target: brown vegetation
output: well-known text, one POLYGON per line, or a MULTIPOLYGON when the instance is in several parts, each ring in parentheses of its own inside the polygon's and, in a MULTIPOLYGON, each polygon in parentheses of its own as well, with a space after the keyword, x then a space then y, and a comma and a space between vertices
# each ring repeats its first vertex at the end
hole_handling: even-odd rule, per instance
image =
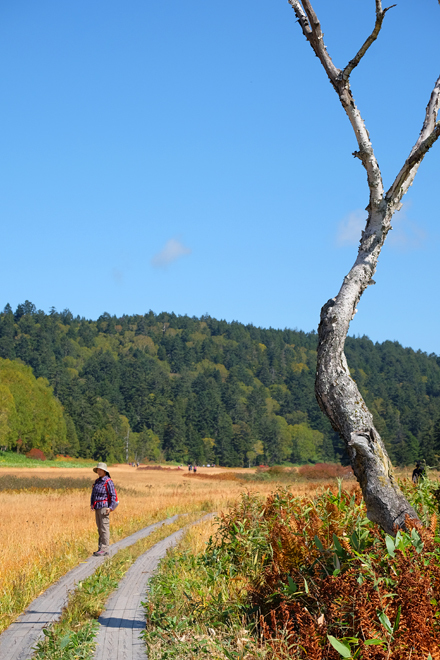
POLYGON ((44 461, 46 460, 46 456, 42 450, 34 447, 29 451, 26 453, 26 457, 29 458, 44 461))
POLYGON ((329 463, 318 463, 311 465, 303 465, 296 469, 299 476, 308 480, 337 479, 335 478, 354 479, 354 475, 351 466, 343 466, 339 464, 329 463))
POLYGON ((136 468, 139 470, 144 470, 165 471, 182 471, 183 469, 184 468, 178 467, 176 468, 166 467, 159 465, 143 465, 136 468))
POLYGON ((182 475, 187 478, 193 479, 217 481, 235 481, 244 480, 243 475, 239 473, 231 471, 222 472, 213 474, 202 473, 196 472, 198 473, 189 472, 182 475))
POLYGON ((284 660, 289 657, 305 660, 339 660, 341 655, 332 644, 332 640, 341 641, 349 652, 345 657, 361 657, 365 660, 426 660, 430 652, 432 660, 440 660, 440 541, 435 535, 437 519, 433 514, 429 528, 415 527, 408 517, 406 532, 400 531, 393 540, 365 518, 365 506, 358 486, 354 484, 346 490, 329 492, 308 501, 294 496, 286 490, 271 494, 265 502, 247 496, 222 518, 220 542, 237 567, 246 566, 247 590, 252 604, 261 614, 259 623, 262 635, 271 649, 271 660, 284 660), (247 565, 257 553, 263 557, 263 564, 258 572, 247 565))
MULTIPOLYGON (((96 549, 97 536, 94 518, 89 506, 91 486, 96 476, 90 468, 42 468, 2 468, 0 474, 2 480, 9 479, 9 488, 2 491, 2 513, 0 524, 0 632, 44 589, 96 549)), ((188 474, 181 470, 157 470, 145 471, 122 465, 111 467, 110 472, 120 494, 121 504, 111 517, 111 538, 113 542, 155 521, 174 514, 201 510, 216 511, 226 510, 243 490, 243 482, 234 479, 235 483, 221 476, 234 474, 227 470, 216 469, 216 474, 196 473, 190 480, 182 478, 188 474)), ((322 484, 305 485, 298 486, 298 492, 313 494, 322 484)), ((252 489, 267 495, 274 486, 270 484, 253 484, 252 489)))

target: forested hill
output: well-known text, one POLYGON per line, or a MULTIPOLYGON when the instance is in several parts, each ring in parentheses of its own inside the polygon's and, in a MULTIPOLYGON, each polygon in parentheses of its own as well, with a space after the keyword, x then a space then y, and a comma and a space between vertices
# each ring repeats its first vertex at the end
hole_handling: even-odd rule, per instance
MULTIPOLYGON (((36 378, 46 378, 64 408, 65 430, 50 440, 52 452, 117 461, 125 460, 127 438, 130 459, 173 460, 236 466, 251 463, 309 462, 340 460, 343 454, 341 442, 318 407, 313 394, 317 333, 259 328, 235 322, 229 323, 204 316, 199 319, 167 313, 117 317, 103 314, 96 322, 73 316, 68 310, 46 314, 27 301, 14 312, 8 304, 0 315, 0 358, 30 365, 36 378)), ((358 384, 395 464, 409 464, 421 456, 433 465, 440 450, 440 368, 437 356, 402 348, 396 341, 376 344, 365 338, 347 338, 346 352, 351 372, 358 384)), ((3 407, 2 443, 15 448, 20 435, 21 452, 42 442, 29 426, 19 433, 17 424, 7 426, 8 409, 3 407)), ((25 398, 21 397, 15 415, 21 414, 25 398)), ((9 397, 16 397, 21 385, 17 384, 9 397)))

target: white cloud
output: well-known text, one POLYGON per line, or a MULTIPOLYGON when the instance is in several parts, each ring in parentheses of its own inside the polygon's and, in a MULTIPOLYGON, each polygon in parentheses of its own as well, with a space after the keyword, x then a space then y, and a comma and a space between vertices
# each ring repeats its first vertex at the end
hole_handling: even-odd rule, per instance
MULTIPOLYGON (((395 213, 391 221, 393 229, 387 237, 386 244, 395 249, 402 251, 414 250, 421 249, 426 238, 426 231, 408 218, 408 212, 410 208, 410 202, 405 202, 399 212, 395 213)), ((339 223, 336 240, 337 246, 358 245, 360 240, 362 231, 365 227, 367 215, 366 211, 358 209, 350 213, 339 223)))
POLYGON ((339 222, 336 240, 338 246, 355 245, 359 243, 362 231, 364 229, 367 217, 366 211, 360 209, 356 209, 339 222))
POLYGON ((156 268, 164 268, 181 257, 187 255, 191 254, 192 250, 183 245, 183 244, 179 239, 171 238, 166 243, 163 249, 154 256, 151 261, 152 266, 156 268))
POLYGON ((406 201, 399 212, 394 215, 391 221, 393 228, 389 235, 388 242, 390 246, 401 251, 417 250, 422 248, 427 236, 424 229, 408 218, 408 212, 412 203, 406 201))

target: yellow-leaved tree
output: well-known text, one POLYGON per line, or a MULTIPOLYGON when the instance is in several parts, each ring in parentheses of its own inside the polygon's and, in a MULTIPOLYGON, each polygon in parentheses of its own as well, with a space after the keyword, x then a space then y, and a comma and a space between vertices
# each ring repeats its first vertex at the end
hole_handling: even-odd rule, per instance
POLYGON ((17 448, 24 453, 35 447, 42 450, 47 456, 53 455, 58 449, 66 444, 66 425, 61 404, 55 397, 47 380, 43 378, 36 379, 31 368, 19 362, 0 358, 0 445, 13 449, 17 448))

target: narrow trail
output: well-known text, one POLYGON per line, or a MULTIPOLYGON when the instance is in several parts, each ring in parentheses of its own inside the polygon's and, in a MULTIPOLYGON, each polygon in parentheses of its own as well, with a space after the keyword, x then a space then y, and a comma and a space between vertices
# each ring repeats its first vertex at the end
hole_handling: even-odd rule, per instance
POLYGON ((147 585, 159 562, 166 554, 167 549, 178 543, 187 530, 183 528, 158 543, 145 553, 132 565, 107 603, 106 611, 99 617, 100 628, 97 637, 97 646, 94 657, 95 660, 145 660, 147 657, 144 643, 138 634, 145 629, 145 613, 141 603, 145 600, 147 585))
POLYGON ((146 599, 148 583, 156 569, 160 560, 166 555, 167 550, 178 543, 191 526, 212 518, 215 514, 211 513, 172 534, 156 544, 137 559, 127 572, 118 587, 107 602, 105 611, 98 619, 100 626, 97 637, 97 646, 93 660, 146 660, 147 656, 144 642, 140 637, 140 632, 145 629, 145 615, 142 603, 146 599))
MULTIPOLYGON (((33 654, 32 649, 38 640, 43 637, 43 629, 60 618, 63 607, 67 604, 68 596, 78 582, 84 580, 95 572, 99 565, 103 563, 106 557, 96 557, 92 556, 67 573, 30 604, 23 614, 0 635, 0 660, 28 660, 33 654)), ((175 516, 151 525, 125 538, 110 546, 108 556, 112 556, 121 549, 131 546, 139 540, 146 537, 163 524, 171 524, 179 517, 175 516)))

